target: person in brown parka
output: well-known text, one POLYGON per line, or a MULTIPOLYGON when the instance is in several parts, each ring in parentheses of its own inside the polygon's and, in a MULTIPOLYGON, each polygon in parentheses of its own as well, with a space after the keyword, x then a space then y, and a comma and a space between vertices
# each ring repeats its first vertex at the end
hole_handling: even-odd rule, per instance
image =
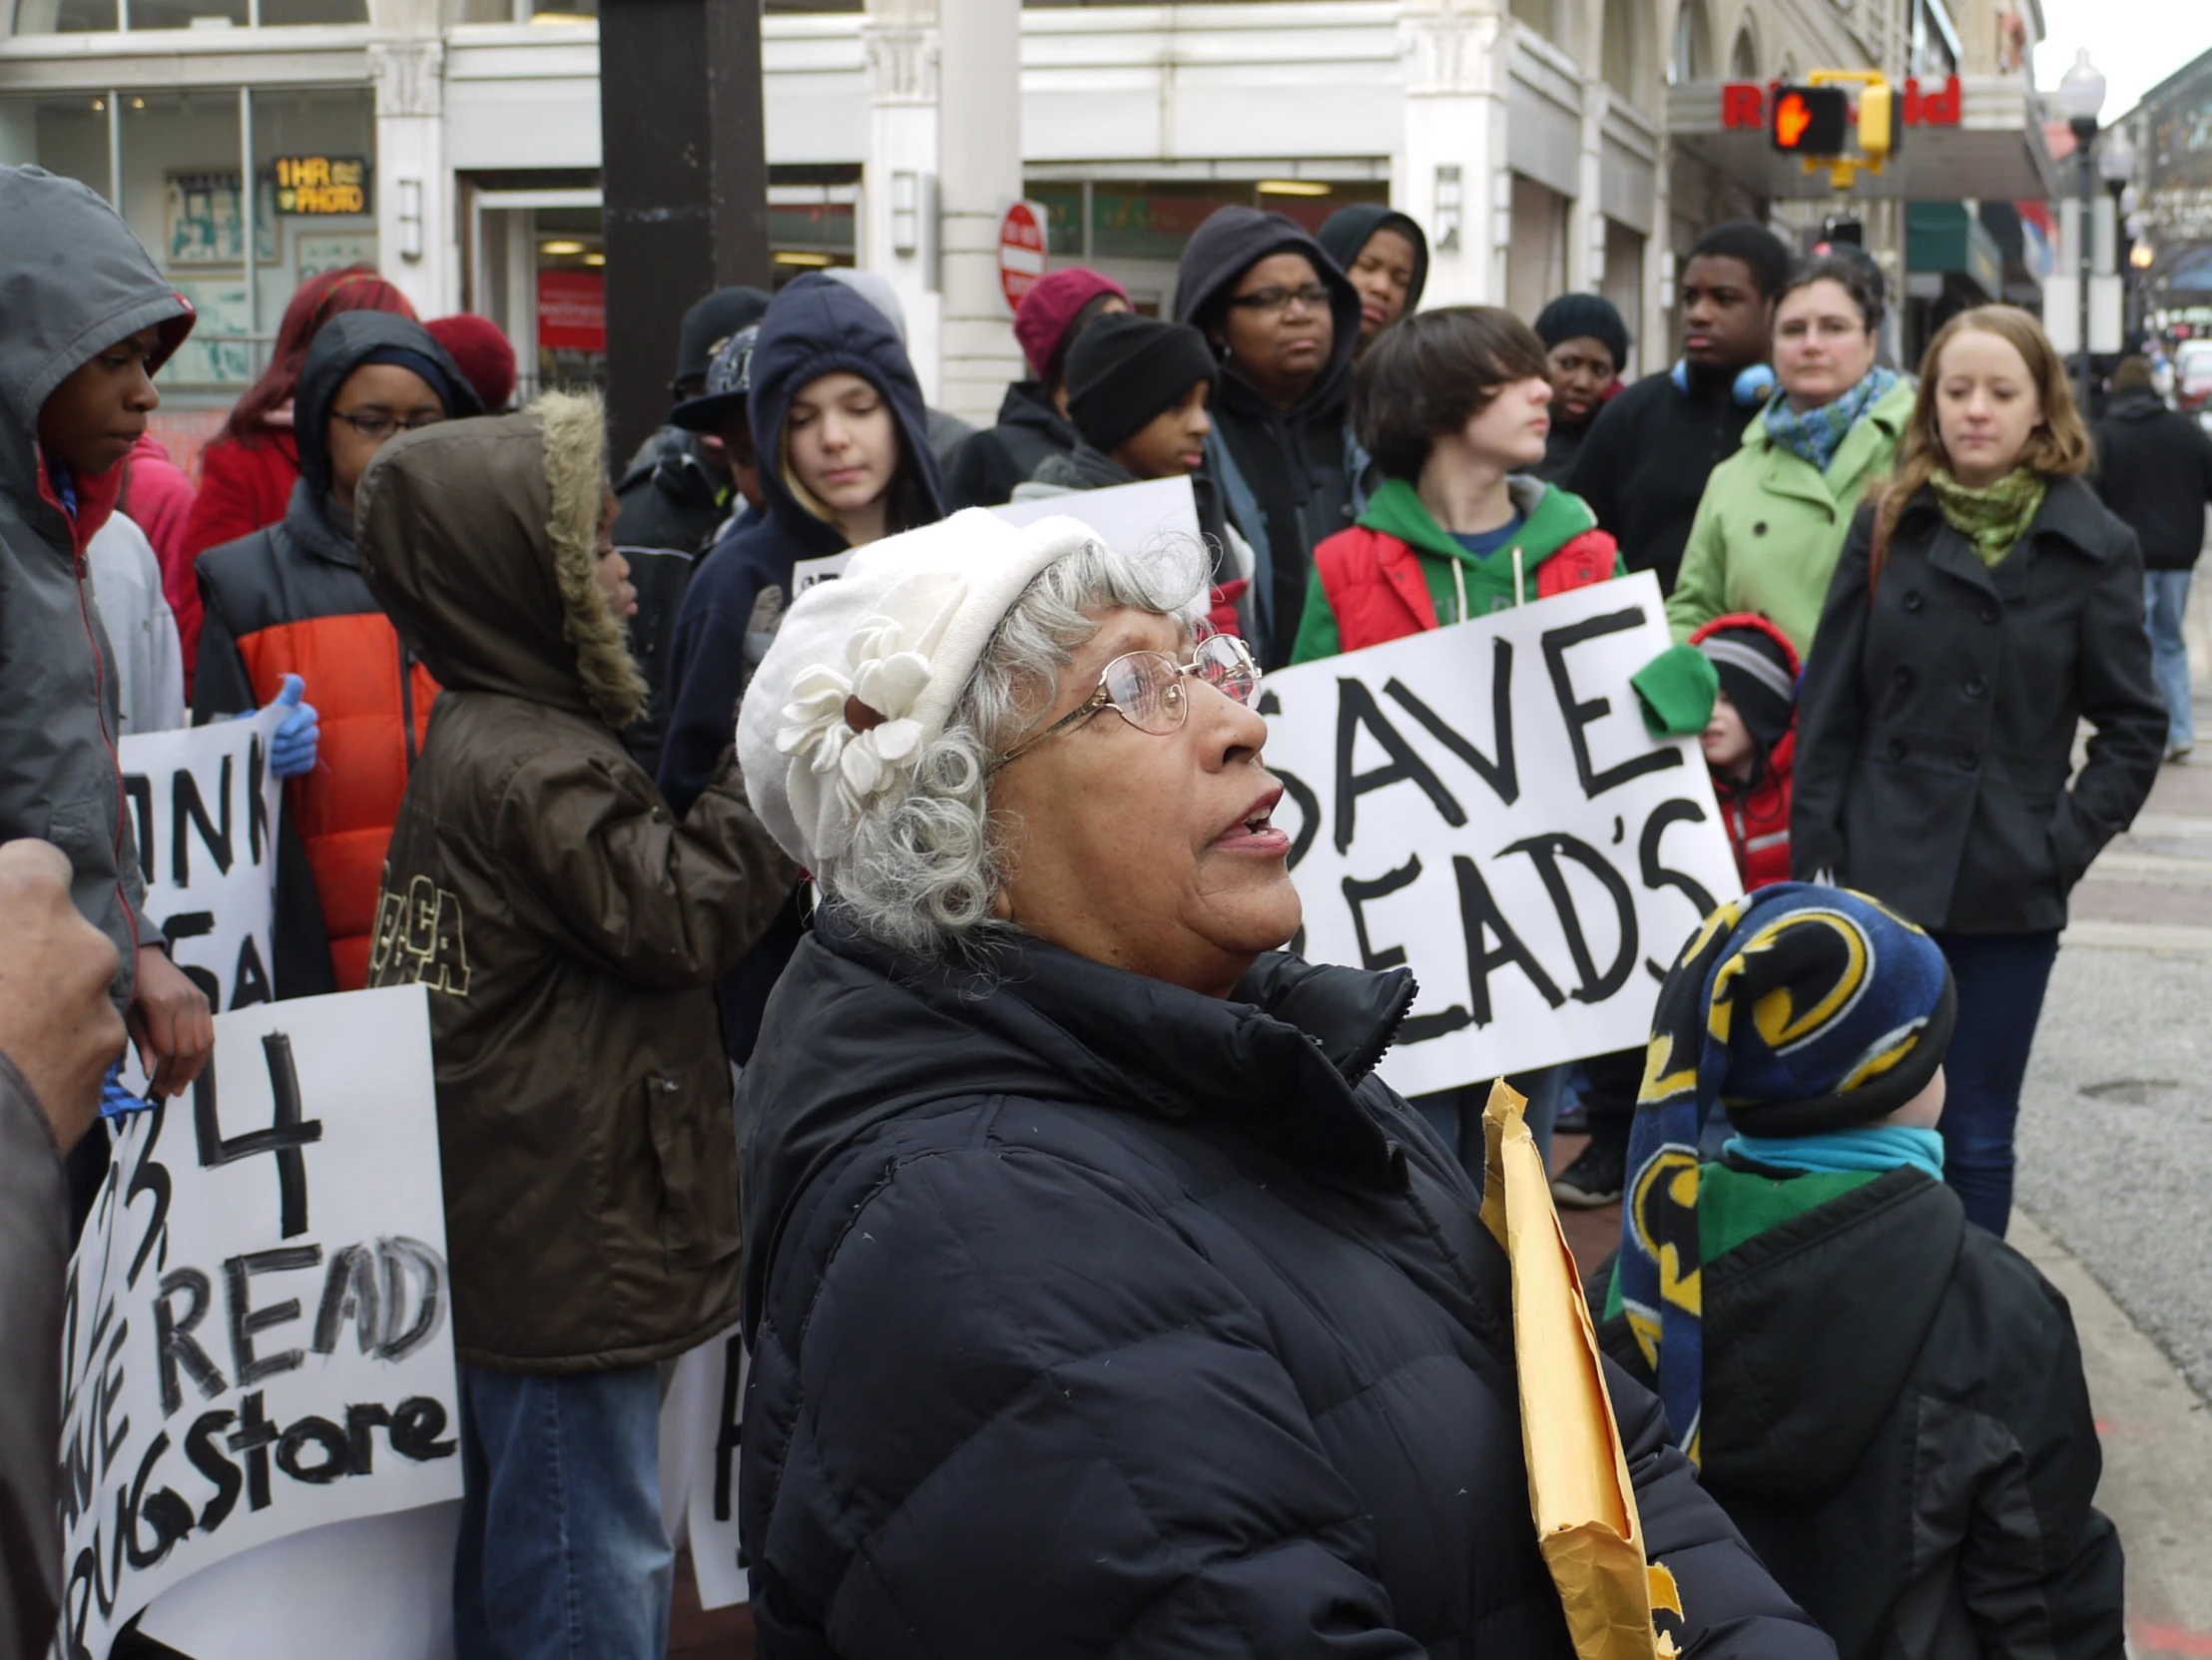
POLYGON ((602 410, 596 398, 554 393, 514 415, 446 423, 394 438, 372 464, 357 493, 358 551, 370 588, 443 687, 389 844, 371 948, 369 984, 429 987, 460 1392, 464 1503, 455 1577, 455 1648, 465 1655, 659 1660, 665 1645, 672 1553, 659 1518, 657 1365, 729 1329, 739 1312, 740 1242, 732 1088, 710 987, 762 934, 797 875, 751 811, 731 757, 680 821, 619 738, 647 697, 618 613, 631 599, 609 532, 602 410))

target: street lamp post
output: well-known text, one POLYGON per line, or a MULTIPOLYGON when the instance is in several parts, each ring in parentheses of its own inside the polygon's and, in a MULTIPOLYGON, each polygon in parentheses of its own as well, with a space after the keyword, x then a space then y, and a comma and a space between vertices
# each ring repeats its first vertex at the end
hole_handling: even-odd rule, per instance
POLYGON ((2099 147, 2098 167, 2114 208, 2114 250, 2113 271, 2121 283, 2122 297, 2121 331, 2123 351, 2128 330, 2129 243, 2127 221, 2134 208, 2132 178, 2137 157, 2127 123, 2123 120, 2107 130, 2099 147))
POLYGON ((2090 336, 2090 296, 2093 273, 2092 230, 2097 172, 2092 152, 2098 129, 2098 118, 2108 87, 2104 76, 2091 62, 2087 48, 2082 48, 2060 82, 2056 96, 2075 139, 2079 203, 2077 229, 2078 392, 2083 415, 2089 412, 2091 383, 2090 336))

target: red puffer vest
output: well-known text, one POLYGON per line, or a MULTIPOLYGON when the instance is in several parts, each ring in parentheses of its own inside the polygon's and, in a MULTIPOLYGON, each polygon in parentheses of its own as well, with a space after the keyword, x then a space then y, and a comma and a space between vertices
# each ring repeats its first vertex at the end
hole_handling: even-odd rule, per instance
MULTIPOLYGON (((1769 753, 1765 764, 1746 787, 1715 774, 1713 781, 1722 816, 1747 891, 1790 878, 1790 844, 1791 781, 1796 735, 1795 716, 1789 729, 1769 753)), ((1801 672, 1799 657, 1785 634, 1762 615, 1739 613, 1716 617, 1693 632, 1687 643, 1694 646, 1716 631, 1733 628, 1758 630, 1780 645, 1793 678, 1801 672)))
MULTIPOLYGON (((1337 621, 1341 650, 1348 653, 1439 627, 1417 551, 1397 536, 1356 525, 1326 539, 1315 550, 1316 573, 1324 585, 1337 621)), ((1612 578, 1618 545, 1609 533, 1593 529, 1574 537, 1545 558, 1534 570, 1536 598, 1547 598, 1612 578)))

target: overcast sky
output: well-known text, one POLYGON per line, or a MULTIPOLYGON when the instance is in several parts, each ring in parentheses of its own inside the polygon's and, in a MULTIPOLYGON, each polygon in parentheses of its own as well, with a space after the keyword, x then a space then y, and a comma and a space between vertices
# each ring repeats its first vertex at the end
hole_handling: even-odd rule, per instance
POLYGON ((2108 120, 2130 110, 2150 89, 2212 47, 2212 0, 2040 0, 2049 37, 2035 51, 2036 84, 2051 89, 2073 62, 2078 49, 2088 47, 2092 62, 2107 76, 2108 92, 2102 116, 2108 120))

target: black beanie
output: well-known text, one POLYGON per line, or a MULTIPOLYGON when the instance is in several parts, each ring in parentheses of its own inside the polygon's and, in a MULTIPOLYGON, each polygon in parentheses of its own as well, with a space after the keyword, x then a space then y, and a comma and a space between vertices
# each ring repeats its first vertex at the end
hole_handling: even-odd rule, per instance
POLYGON ((1587 336, 1598 340, 1610 349, 1617 370, 1626 366, 1630 336, 1619 312, 1611 301, 1595 293, 1571 292, 1560 295, 1547 304, 1538 315, 1533 328, 1547 350, 1568 339, 1587 336))
POLYGON ((1701 633, 1694 644, 1713 665, 1721 688, 1743 717, 1746 727, 1763 752, 1771 752, 1790 729, 1796 711, 1796 678, 1783 643, 1764 628, 1735 625, 1701 633))
POLYGON ((1214 380, 1218 365, 1206 338, 1197 328, 1132 313, 1106 313, 1096 318, 1071 346, 1065 368, 1071 418, 1082 438, 1094 448, 1109 453, 1160 414, 1178 405, 1196 382, 1214 380))

